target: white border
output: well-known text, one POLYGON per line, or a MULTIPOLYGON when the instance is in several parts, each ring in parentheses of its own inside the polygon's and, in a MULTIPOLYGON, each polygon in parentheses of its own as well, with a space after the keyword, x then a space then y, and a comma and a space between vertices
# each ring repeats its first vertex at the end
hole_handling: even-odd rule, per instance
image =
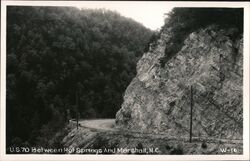
MULTIPOLYGON (((240 7, 244 7, 244 46, 243 65, 244 69, 243 86, 243 120, 244 124, 243 129, 243 137, 244 141, 243 146, 243 155, 138 155, 72 155, 38 155, 40 154, 32 155, 34 154, 27 155, 5 154, 6 150, 5 145, 6 113, 5 109, 6 103, 6 61, 6 6, 10 5, 27 6, 71 6, 84 3, 80 1, 2 1, 1 4, 1 87, 1 96, 0 100, 1 105, 0 114, 0 127, 1 131, 0 136, 0 160, 67 160, 105 160, 163 160, 249 160, 249 98, 249 52, 249 45, 250 41, 249 40, 250 36, 249 31, 250 27, 249 22, 250 18, 249 13, 250 6, 250 2, 164 2, 173 7, 240 7)), ((88 3, 121 3, 118 1, 92 1, 94 2, 88 1, 88 3)), ((162 1, 154 2, 155 3, 163 3, 162 1)), ((140 2, 131 2, 136 4, 140 2)))

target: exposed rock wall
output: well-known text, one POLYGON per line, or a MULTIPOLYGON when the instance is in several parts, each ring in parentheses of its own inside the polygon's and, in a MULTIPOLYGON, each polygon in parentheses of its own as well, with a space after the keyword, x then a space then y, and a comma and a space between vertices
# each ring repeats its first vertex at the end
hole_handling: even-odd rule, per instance
POLYGON ((243 38, 237 38, 232 40, 231 36, 234 29, 223 30, 211 25, 210 27, 191 33, 185 40, 182 49, 167 61, 164 67, 161 66, 160 61, 164 56, 164 52, 171 37, 171 29, 165 29, 161 34, 156 46, 143 55, 137 65, 137 74, 126 90, 122 107, 118 112, 116 116, 116 126, 122 128, 149 133, 164 133, 168 135, 181 136, 189 136, 190 106, 190 87, 192 84, 193 90, 193 98, 194 102, 193 111, 193 135, 200 137, 208 137, 242 139, 243 113, 242 92, 243 80, 243 38))

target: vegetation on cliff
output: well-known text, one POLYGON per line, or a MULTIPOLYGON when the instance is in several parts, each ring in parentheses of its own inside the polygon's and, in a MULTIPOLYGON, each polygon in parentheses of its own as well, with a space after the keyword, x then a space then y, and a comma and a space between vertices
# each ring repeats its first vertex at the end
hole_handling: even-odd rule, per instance
POLYGON ((243 30, 243 8, 175 8, 166 15, 168 15, 165 20, 165 24, 162 29, 162 31, 170 29, 172 35, 167 47, 165 50, 165 56, 161 61, 162 66, 164 66, 165 62, 168 60, 181 49, 185 40, 189 34, 200 29, 205 28, 211 25, 217 25, 218 28, 221 29, 235 28, 235 30, 228 33, 231 39, 236 40, 242 34, 243 30))

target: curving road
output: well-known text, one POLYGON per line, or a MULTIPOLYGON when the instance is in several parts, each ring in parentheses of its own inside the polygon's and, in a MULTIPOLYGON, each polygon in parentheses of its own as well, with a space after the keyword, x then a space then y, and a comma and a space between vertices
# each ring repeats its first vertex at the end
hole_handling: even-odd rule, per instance
MULTIPOLYGON (((87 128, 99 131, 116 132, 120 134, 129 134, 134 137, 141 137, 145 138, 147 137, 156 139, 157 138, 162 138, 172 140, 176 140, 188 142, 189 138, 188 137, 184 137, 182 138, 170 136, 162 134, 141 133, 139 132, 115 128, 115 119, 92 119, 88 120, 80 120, 79 123, 81 127, 87 128)), ((206 138, 193 137, 193 140, 200 141, 206 140, 208 142, 216 142, 223 143, 221 142, 228 143, 234 143, 238 144, 238 143, 242 144, 243 140, 224 139, 210 138, 206 137, 206 138)))

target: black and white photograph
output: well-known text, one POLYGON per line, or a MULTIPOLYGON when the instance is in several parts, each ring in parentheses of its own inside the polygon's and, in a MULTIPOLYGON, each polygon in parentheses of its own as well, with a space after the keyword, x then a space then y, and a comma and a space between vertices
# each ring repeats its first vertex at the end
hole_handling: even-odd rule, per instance
POLYGON ((35 157, 50 155, 54 156, 77 156, 82 159, 86 156, 123 156, 148 157, 158 156, 165 157, 183 156, 182 161, 186 155, 193 157, 202 155, 201 159, 207 156, 229 157, 249 159, 249 125, 249 92, 249 68, 249 55, 246 40, 249 44, 249 29, 245 28, 247 22, 245 16, 249 17, 249 3, 228 6, 218 5, 183 5, 160 1, 85 1, 73 2, 65 4, 61 1, 54 1, 53 5, 47 1, 37 3, 5 3, 1 9, 1 20, 6 22, 1 25, 1 46, 1 155, 14 157, 31 155, 35 157))

